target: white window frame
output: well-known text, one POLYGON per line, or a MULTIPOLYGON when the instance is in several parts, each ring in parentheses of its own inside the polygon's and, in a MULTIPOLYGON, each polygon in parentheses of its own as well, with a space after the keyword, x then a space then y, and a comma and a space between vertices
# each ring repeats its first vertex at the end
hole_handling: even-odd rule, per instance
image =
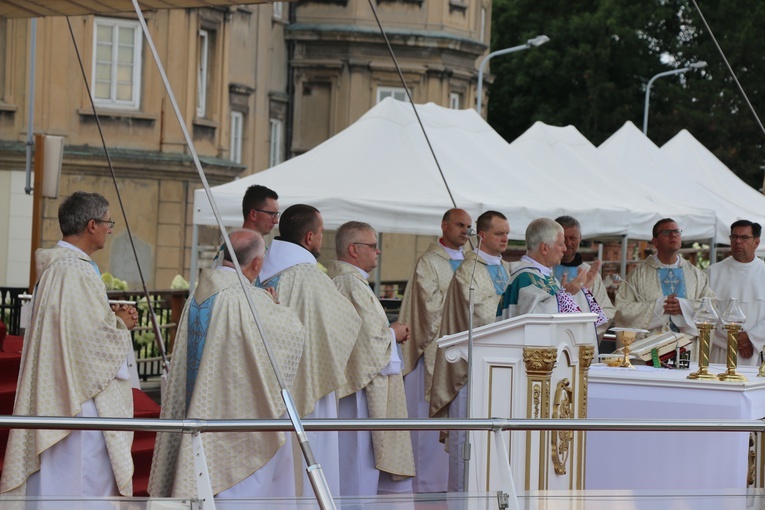
POLYGON ((458 110, 462 109, 461 104, 461 94, 456 92, 451 92, 449 98, 449 108, 451 109, 458 110))
POLYGON ((236 163, 241 164, 242 160, 243 131, 244 127, 244 115, 242 112, 232 111, 231 116, 230 143, 230 159, 236 163))
POLYGON ((280 1, 276 1, 274 2, 273 3, 273 18, 279 20, 283 20, 284 2, 280 1))
POLYGON ((479 40, 484 43, 486 36, 486 25, 487 9, 484 7, 482 7, 481 10, 479 36, 479 40))
POLYGON ((209 40, 210 38, 208 30, 199 29, 199 52, 197 66, 197 85, 196 116, 199 118, 204 118, 207 112, 208 79, 209 73, 208 67, 209 65, 209 40))
POLYGON ((402 87, 377 86, 377 96, 376 103, 380 103, 384 98, 389 97, 393 97, 393 99, 406 102, 409 102, 409 98, 407 94, 406 89, 402 87))
POLYGON ((91 77, 91 87, 94 103, 99 106, 132 110, 136 110, 140 108, 141 94, 142 60, 142 44, 143 40, 139 22, 131 20, 96 17, 94 21, 92 66, 91 77), (114 42, 118 39, 120 30, 133 30, 133 36, 132 98, 128 100, 116 100, 117 90, 117 67, 119 45, 114 42), (111 59, 109 63, 111 67, 110 78, 110 98, 99 98, 95 97, 96 89, 96 75, 98 48, 98 30, 99 26, 109 26, 113 28, 113 33, 111 59))
POLYGON ((279 119, 272 119, 270 121, 270 132, 269 155, 269 168, 277 165, 282 162, 282 154, 281 147, 282 143, 283 121, 279 119))

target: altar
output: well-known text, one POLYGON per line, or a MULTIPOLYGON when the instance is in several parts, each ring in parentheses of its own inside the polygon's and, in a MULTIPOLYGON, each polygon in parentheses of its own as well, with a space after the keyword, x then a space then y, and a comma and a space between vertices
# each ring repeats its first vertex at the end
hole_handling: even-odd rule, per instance
MULTIPOLYGON (((592 431, 587 433, 585 489, 679 490, 686 489, 740 489, 763 486, 760 462, 761 438, 754 439, 750 447, 750 437, 757 437, 747 432, 612 432, 592 431)), ((738 367, 738 371, 746 376, 748 383, 691 380, 685 379, 692 370, 668 370, 642 366, 633 371, 597 364, 590 367, 587 418, 612 419, 758 419, 765 417, 765 378, 757 378, 757 367, 738 367)), ((712 365, 709 372, 717 374, 726 371, 724 366, 712 365)))

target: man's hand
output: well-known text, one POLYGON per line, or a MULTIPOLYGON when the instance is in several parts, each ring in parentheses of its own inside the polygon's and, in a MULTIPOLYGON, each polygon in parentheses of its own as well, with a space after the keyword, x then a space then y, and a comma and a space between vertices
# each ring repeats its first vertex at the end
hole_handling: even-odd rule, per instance
POLYGON ((591 266, 589 270, 585 276, 584 287, 588 289, 592 289, 592 287, 599 273, 601 262, 600 260, 595 260, 591 266))
POLYGON ((406 341, 410 338, 410 328, 406 325, 399 322, 394 322, 389 326, 393 329, 397 343, 402 343, 406 341))
POLYGON ((125 324, 128 330, 132 330, 136 326, 138 319, 138 314, 137 310, 134 306, 130 305, 126 305, 113 305, 112 309, 118 317, 120 317, 125 324))
POLYGON ((270 287, 270 286, 265 288, 265 290, 269 293, 276 304, 279 304, 278 298, 275 287, 270 287))
POLYGON ((748 336, 746 332, 740 331, 737 336, 738 338, 738 352, 741 357, 745 359, 751 358, 754 354, 754 347, 748 336))
POLYGON ((676 294, 671 294, 666 297, 664 304, 664 313, 671 315, 681 315, 682 313, 680 305, 680 301, 677 299, 676 294))
POLYGON ((562 278, 561 285, 569 294, 575 295, 583 289, 587 276, 587 274, 584 269, 581 265, 578 270, 578 274, 572 281, 568 282, 568 276, 565 272, 562 278))

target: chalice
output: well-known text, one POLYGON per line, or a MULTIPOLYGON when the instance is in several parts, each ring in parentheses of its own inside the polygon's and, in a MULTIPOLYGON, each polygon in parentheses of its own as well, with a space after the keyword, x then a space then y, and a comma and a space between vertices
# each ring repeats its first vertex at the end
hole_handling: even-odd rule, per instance
POLYGON ((635 367, 631 364, 630 359, 631 346, 635 339, 638 333, 648 333, 648 330, 633 328, 611 328, 616 334, 620 344, 622 345, 623 354, 624 356, 622 362, 619 366, 621 368, 635 369, 635 367))

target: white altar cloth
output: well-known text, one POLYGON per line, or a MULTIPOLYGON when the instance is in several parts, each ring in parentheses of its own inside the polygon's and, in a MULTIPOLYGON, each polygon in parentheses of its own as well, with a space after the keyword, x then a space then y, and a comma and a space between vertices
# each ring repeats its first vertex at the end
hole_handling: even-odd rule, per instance
MULTIPOLYGON (((724 489, 745 488, 748 468, 749 433, 731 432, 642 432, 638 431, 610 432, 587 432, 585 489, 677 490, 682 489, 724 489)), ((739 367, 738 371, 748 378, 747 383, 688 380, 687 375, 696 370, 678 370, 656 369, 644 366, 633 370, 614 368, 598 364, 590 367, 587 418, 610 419, 759 419, 765 417, 765 378, 757 378, 757 367, 739 367)), ((725 366, 711 365, 710 373, 724 373, 725 366)))

